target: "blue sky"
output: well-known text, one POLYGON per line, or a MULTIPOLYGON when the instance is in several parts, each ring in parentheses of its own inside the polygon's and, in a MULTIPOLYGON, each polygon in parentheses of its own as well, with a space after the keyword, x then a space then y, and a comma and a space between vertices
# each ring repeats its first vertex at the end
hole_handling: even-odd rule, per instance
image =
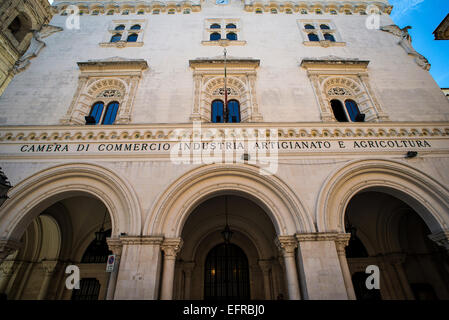
MULTIPOLYGON (((444 40, 438 41, 434 40, 433 32, 440 23, 449 12, 449 0, 388 0, 394 7, 391 16, 395 23, 401 28, 409 25, 413 27, 409 32, 412 37, 412 44, 417 51, 428 59, 431 64, 430 73, 440 87, 449 88, 449 40, 444 40)), ((51 4, 53 0, 48 0, 51 4)))
POLYGON ((442 40, 438 41, 434 40, 433 32, 449 12, 449 0, 389 0, 390 4, 394 6, 391 16, 394 22, 400 27, 411 26, 412 28, 409 32, 412 37, 412 44, 415 50, 427 58, 431 64, 430 72, 433 77, 440 87, 449 88, 449 40, 442 40))

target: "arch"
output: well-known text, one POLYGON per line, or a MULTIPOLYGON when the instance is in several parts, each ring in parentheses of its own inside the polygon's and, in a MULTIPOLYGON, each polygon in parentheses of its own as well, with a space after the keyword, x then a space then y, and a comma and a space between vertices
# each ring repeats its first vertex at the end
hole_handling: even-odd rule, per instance
POLYGON ((104 103, 100 101, 96 101, 91 108, 91 110, 89 115, 95 119, 95 124, 98 124, 100 121, 101 117, 103 113, 104 105, 104 103))
POLYGON ((387 193, 403 201, 416 211, 425 222, 432 233, 436 233, 448 228, 449 220, 448 216, 449 208, 449 192, 446 188, 424 173, 405 164, 389 160, 374 159, 370 160, 354 161, 335 171, 324 183, 317 200, 317 227, 319 232, 344 232, 344 218, 347 205, 354 195, 364 190, 372 190, 387 193))
POLYGON ((314 33, 309 33, 308 36, 309 41, 319 41, 318 35, 314 33))
POLYGON ((133 34, 128 35, 127 40, 127 42, 137 42, 138 36, 139 35, 135 33, 131 33, 133 34))
POLYGON ((110 42, 113 43, 117 42, 121 40, 122 35, 117 33, 118 34, 115 34, 111 37, 110 42))
POLYGON ((199 167, 187 173, 172 183, 160 196, 151 209, 144 224, 143 235, 162 235, 175 238, 181 236, 184 224, 192 211, 196 208, 198 204, 214 196, 225 193, 242 195, 258 204, 269 216, 278 235, 292 235, 298 232, 314 232, 313 221, 296 195, 287 185, 275 176, 262 176, 256 166, 235 164, 231 165, 216 164, 199 167))
POLYGON ((210 34, 210 41, 216 41, 221 39, 221 37, 220 33, 216 32, 214 32, 210 34))
POLYGON ((69 163, 45 169, 33 175, 22 181, 9 191, 9 199, 5 202, 0 210, 0 238, 18 241, 31 221, 47 208, 68 196, 89 195, 103 202, 111 216, 112 230, 112 235, 117 237, 122 231, 134 236, 140 234, 141 226, 141 213, 137 197, 131 185, 125 180, 112 171, 97 165, 81 163, 69 163))
POLYGON ((236 41, 237 39, 237 34, 235 32, 231 32, 226 34, 226 38, 227 40, 236 41))

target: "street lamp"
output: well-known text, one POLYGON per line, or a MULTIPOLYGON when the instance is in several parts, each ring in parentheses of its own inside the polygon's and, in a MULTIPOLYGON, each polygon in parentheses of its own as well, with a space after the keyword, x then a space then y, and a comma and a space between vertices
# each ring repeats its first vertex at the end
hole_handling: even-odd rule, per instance
POLYGON ((228 219, 227 200, 227 196, 225 196, 225 212, 226 224, 224 229, 221 233, 224 239, 225 244, 229 244, 233 233, 230 228, 228 224, 228 219))

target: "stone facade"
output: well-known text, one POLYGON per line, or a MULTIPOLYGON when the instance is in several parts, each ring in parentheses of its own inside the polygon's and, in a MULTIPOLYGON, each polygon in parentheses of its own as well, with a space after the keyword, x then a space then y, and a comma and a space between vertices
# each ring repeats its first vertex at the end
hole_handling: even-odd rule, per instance
POLYGON ((46 39, 46 47, 21 74, 15 77, 0 99, 0 162, 13 186, 0 210, 0 234, 1 272, 0 292, 12 299, 71 299, 78 295, 65 287, 65 266, 79 265, 84 287, 91 283, 98 299, 209 299, 223 269, 212 260, 232 246, 234 254, 235 279, 250 299, 394 299, 449 298, 448 228, 449 222, 449 102, 428 72, 429 64, 411 46, 407 28, 399 29, 390 18, 391 7, 387 1, 329 1, 271 2, 230 0, 227 5, 210 1, 186 2, 116 1, 54 1, 52 27, 65 29, 46 39), (106 243, 117 258, 113 272, 105 273, 105 262, 87 263, 86 256, 95 245, 95 233, 104 228, 112 232, 106 243), (239 101, 239 120, 234 123, 214 123, 212 106, 216 100, 239 101), (380 268, 380 290, 368 291, 359 285, 368 265, 380 268), (365 22, 372 10, 382 29, 368 29, 365 22), (226 224, 233 232, 230 244, 223 245, 222 232, 226 224), (309 40, 307 24, 312 24, 323 39, 309 40), (347 102, 356 103, 361 117, 352 117, 347 102), (116 103, 115 122, 108 124, 111 109, 116 103), (346 122, 342 122, 335 104, 341 104, 346 122), (210 36, 218 29, 222 39, 210 36))
POLYGON ((8 0, 1 3, 0 8, 0 44, 0 95, 2 94, 14 76, 16 74, 22 71, 24 67, 23 64, 33 57, 31 54, 24 58, 24 55, 29 52, 34 54, 38 53, 38 44, 43 44, 39 38, 39 32, 43 31, 51 19, 52 15, 52 10, 48 0, 8 0))

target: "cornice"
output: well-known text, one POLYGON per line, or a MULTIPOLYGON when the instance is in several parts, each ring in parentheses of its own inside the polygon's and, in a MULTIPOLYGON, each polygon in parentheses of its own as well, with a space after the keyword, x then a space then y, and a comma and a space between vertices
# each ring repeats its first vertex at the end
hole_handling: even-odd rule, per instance
POLYGON ((110 71, 111 69, 116 70, 120 70, 125 69, 127 70, 132 69, 143 70, 148 68, 148 65, 145 59, 128 59, 117 57, 113 58, 98 60, 89 60, 85 62, 79 62, 77 63, 81 71, 85 72, 86 71, 100 71, 105 70, 110 71))
POLYGON ((167 141, 172 141, 184 138, 198 138, 211 139, 215 137, 237 137, 242 136, 249 138, 265 133, 268 135, 277 134, 279 139, 300 138, 324 138, 329 139, 358 138, 447 138, 449 134, 449 122, 387 122, 383 123, 375 122, 356 123, 352 124, 334 122, 312 123, 247 123, 225 124, 201 123, 201 132, 192 123, 172 124, 107 125, 85 126, 78 125, 38 126, 6 126, 0 127, 0 143, 49 143, 99 141, 140 141, 144 140, 167 141))

